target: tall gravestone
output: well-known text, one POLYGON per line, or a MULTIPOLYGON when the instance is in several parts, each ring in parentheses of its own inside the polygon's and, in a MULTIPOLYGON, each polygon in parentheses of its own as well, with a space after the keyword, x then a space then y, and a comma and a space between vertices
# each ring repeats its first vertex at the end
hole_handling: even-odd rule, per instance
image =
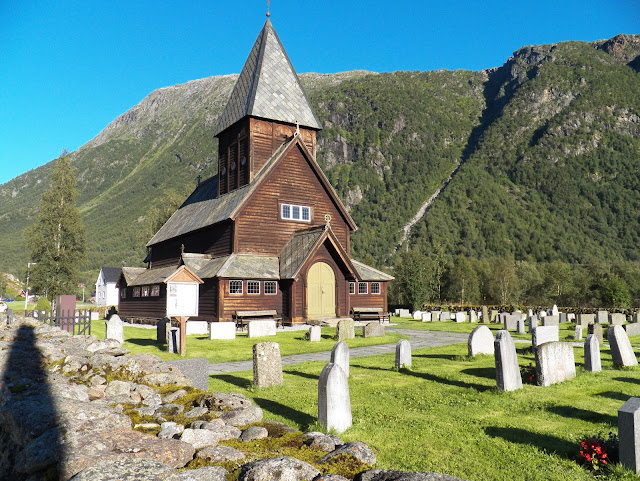
POLYGON ((592 334, 588 334, 586 338, 584 345, 584 351, 585 371, 592 372, 597 372, 601 371, 601 365, 600 346, 597 337, 592 334))
POLYGON ((575 361, 573 347, 570 343, 558 342, 550 342, 539 346, 536 350, 536 372, 537 384, 540 386, 547 386, 569 380, 576 376, 575 361))
POLYGON ((279 344, 274 342, 263 342, 253 345, 253 386, 260 388, 281 385, 283 384, 283 379, 282 368, 279 344))
POLYGON ((556 316, 560 313, 559 312, 557 305, 553 305, 551 309, 551 314, 552 316, 556 316))
POLYGON ((320 424, 328 431, 333 430, 339 434, 349 428, 352 424, 352 417, 349 391, 347 375, 341 367, 334 363, 329 363, 323 369, 320 375, 318 385, 318 419, 320 424))
POLYGON ((517 334, 524 334, 526 333, 525 326, 525 320, 521 319, 520 318, 517 322, 517 334))
POLYGON ((336 327, 336 340, 341 341, 355 338, 355 327, 353 319, 344 319, 339 321, 336 327))
POLYGON ((477 312, 474 310, 469 310, 468 313, 469 322, 472 323, 476 323, 477 321, 477 312))
POLYGON ((494 355, 495 350, 494 345, 494 338, 490 330, 487 326, 479 326, 473 330, 468 339, 468 354, 470 358, 480 354, 494 355))
POLYGON ((627 401, 618 411, 619 460, 621 464, 635 473, 640 475, 640 398, 634 397, 630 397, 627 401))
POLYGON ((631 322, 636 323, 640 323, 640 310, 634 312, 631 319, 631 322))
POLYGON ((403 368, 407 368, 411 367, 412 360, 411 357, 411 347, 409 341, 402 339, 397 342, 396 346, 395 357, 395 365, 397 369, 403 368))
POLYGON ((482 307, 481 316, 481 322, 484 323, 488 323, 490 322, 488 310, 487 306, 483 305, 482 307))
POLYGON ((574 334, 574 338, 577 342, 578 341, 582 340, 583 336, 583 327, 580 325, 576 325, 575 327, 574 334))
POLYGON ((588 334, 593 334, 598 340, 601 346, 603 343, 603 329, 602 325, 598 323, 593 323, 595 324, 589 324, 588 327, 588 334))
POLYGON ((180 353, 180 337, 179 328, 173 327, 169 327, 168 331, 167 340, 167 347, 169 353, 178 354, 180 353))
POLYGON ((339 365, 345 373, 348 378, 349 374, 349 366, 350 356, 349 349, 345 342, 339 340, 332 349, 330 357, 330 362, 339 365))
POLYGON ((114 314, 109 319, 106 323, 106 339, 113 339, 117 340, 120 344, 124 343, 124 326, 122 321, 118 315, 114 314))
POLYGON ((507 330, 499 330, 494 343, 495 355, 496 376, 497 388, 503 391, 512 391, 522 388, 522 383, 515 345, 511 336, 507 330))
POLYGON ((610 326, 607 332, 607 336, 610 346, 613 364, 620 367, 627 366, 634 366, 638 365, 638 362, 625 330, 622 326, 618 325, 610 326))
POLYGON ((538 326, 538 320, 536 316, 534 315, 528 317, 528 332, 531 333, 534 331, 532 330, 538 326))
POLYGON ((156 329, 156 335, 157 343, 161 344, 165 344, 167 341, 167 330, 169 326, 170 328, 171 322, 168 317, 164 317, 157 322, 156 329))

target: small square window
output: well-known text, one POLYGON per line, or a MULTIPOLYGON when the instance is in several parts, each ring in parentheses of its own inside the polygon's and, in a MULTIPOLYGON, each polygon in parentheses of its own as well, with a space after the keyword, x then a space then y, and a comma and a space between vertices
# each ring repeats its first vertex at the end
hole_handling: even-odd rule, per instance
POLYGON ((260 294, 260 281, 253 281, 249 280, 251 281, 247 281, 247 294, 260 294))
POLYGON ((282 207, 282 218, 285 219, 290 219, 291 217, 291 206, 287 204, 283 204, 282 207))
POLYGON ((230 281, 229 282, 229 293, 239 295, 243 294, 243 281, 239 280, 232 280, 230 281))
POLYGON ((275 281, 264 281, 264 294, 269 295, 273 295, 277 294, 277 282, 275 281))
POLYGON ((151 287, 151 296, 159 296, 160 294, 160 286, 158 285, 154 285, 152 286, 151 287))
POLYGON ((133 290, 133 297, 140 297, 141 290, 140 287, 134 287, 133 290))
POLYGON ((349 294, 355 294, 355 287, 356 283, 354 282, 349 282, 349 294))
POLYGON ((380 283, 378 282, 372 282, 371 285, 371 294, 380 294, 380 283))
POLYGON ((368 286, 366 282, 361 282, 359 283, 358 284, 358 294, 367 294, 368 292, 368 286))
POLYGON ((150 293, 150 286, 143 286, 142 289, 142 297, 148 297, 150 293))

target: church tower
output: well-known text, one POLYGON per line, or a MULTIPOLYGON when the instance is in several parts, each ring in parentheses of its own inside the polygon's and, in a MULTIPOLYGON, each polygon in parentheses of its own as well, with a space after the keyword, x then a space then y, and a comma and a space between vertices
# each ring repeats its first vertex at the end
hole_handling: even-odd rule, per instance
POLYGON ((219 119, 214 135, 219 138, 218 195, 223 195, 250 183, 277 149, 298 130, 305 145, 315 157, 316 147, 316 132, 322 128, 301 85, 297 75, 269 19, 268 18, 253 47, 236 83, 225 109, 219 119))

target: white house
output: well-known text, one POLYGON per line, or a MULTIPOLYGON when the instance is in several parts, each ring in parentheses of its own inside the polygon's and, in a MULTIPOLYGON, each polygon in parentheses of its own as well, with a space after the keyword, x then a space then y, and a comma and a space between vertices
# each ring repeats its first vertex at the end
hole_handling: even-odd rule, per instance
POLYGON ((100 306, 117 306, 119 298, 119 291, 116 284, 121 274, 121 268, 102 267, 95 285, 96 297, 96 304, 100 306))

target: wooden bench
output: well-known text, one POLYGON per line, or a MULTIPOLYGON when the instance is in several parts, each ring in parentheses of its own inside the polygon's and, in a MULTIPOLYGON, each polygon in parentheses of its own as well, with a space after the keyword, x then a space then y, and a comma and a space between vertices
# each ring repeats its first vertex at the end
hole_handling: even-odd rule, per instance
POLYGON ((352 307, 351 312, 354 321, 370 321, 389 322, 390 320, 388 313, 383 312, 383 308, 364 308, 352 307))
POLYGON ((242 330, 247 326, 248 322, 259 320, 274 320, 276 323, 276 327, 280 327, 283 318, 278 315, 276 310, 256 310, 254 311, 236 311, 232 318, 236 324, 236 328, 242 330))

